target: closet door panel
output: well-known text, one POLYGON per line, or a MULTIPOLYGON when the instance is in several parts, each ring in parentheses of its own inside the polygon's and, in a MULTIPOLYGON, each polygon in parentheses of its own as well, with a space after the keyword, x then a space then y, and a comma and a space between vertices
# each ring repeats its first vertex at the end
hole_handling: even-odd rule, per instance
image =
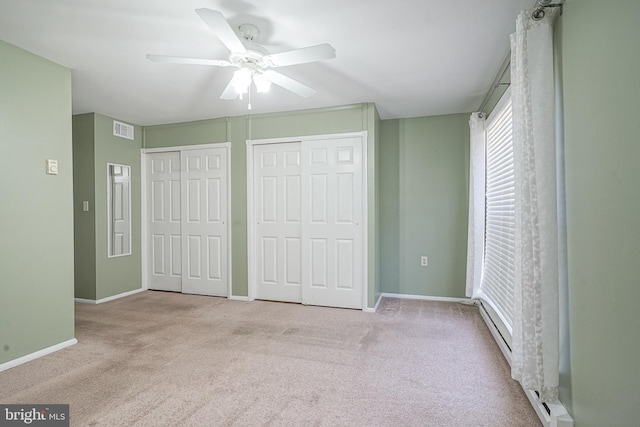
POLYGON ((147 248, 148 259, 147 272, 147 286, 151 289, 180 292, 182 290, 181 243, 180 223, 181 219, 180 212, 180 154, 176 152, 146 154, 147 233, 148 237, 147 248))
POLYGON ((227 212, 227 157, 225 147, 199 150, 186 150, 181 153, 181 173, 182 191, 185 200, 181 207, 182 211, 181 232, 183 248, 182 253, 182 268, 184 273, 182 279, 182 292, 187 293, 218 296, 227 296, 228 292, 227 243, 228 239, 227 212))
POLYGON ((260 145, 254 146, 254 205, 256 238, 254 244, 255 254, 256 298, 261 299, 294 302, 301 302, 300 213, 301 188, 300 165, 300 143, 284 143, 260 145))
POLYGON ((303 303, 317 305, 351 308, 362 308, 363 294, 362 272, 363 254, 362 241, 363 237, 362 220, 363 203, 362 156, 362 138, 341 138, 337 139, 305 141, 302 145, 302 264, 303 268, 302 281, 303 303))

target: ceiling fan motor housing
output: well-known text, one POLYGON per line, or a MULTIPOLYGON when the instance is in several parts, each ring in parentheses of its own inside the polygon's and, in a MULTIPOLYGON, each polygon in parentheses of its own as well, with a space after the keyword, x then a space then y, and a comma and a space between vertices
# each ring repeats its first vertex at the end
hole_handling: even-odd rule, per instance
POLYGON ((243 53, 232 52, 229 57, 229 62, 234 65, 240 67, 247 67, 247 68, 264 70, 271 65, 264 57, 270 54, 264 47, 250 42, 243 42, 247 50, 243 53))

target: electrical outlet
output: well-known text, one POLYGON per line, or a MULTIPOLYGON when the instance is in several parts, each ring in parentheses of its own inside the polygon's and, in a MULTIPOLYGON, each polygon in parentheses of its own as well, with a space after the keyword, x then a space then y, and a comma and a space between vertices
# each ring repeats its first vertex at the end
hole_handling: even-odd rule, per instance
POLYGON ((424 267, 427 266, 428 266, 428 257, 426 256, 421 256, 420 265, 424 267))

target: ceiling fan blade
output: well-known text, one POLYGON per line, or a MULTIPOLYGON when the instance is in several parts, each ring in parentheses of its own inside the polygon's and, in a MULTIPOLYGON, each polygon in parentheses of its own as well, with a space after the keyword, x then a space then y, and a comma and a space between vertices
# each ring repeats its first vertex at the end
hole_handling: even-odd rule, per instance
POLYGON ((227 100, 234 100, 238 98, 238 96, 239 96, 234 87, 234 80, 232 79, 228 84, 222 93, 220 97, 220 99, 227 100))
POLYGON ((279 53, 268 55, 264 58, 273 66, 276 67, 306 63, 336 58, 335 50, 331 45, 326 43, 318 45, 297 49, 279 53))
POLYGON ((298 95, 305 98, 309 97, 315 94, 317 92, 315 90, 309 87, 278 72, 272 70, 268 70, 263 73, 264 77, 273 83, 298 95))
POLYGON ((222 60, 203 59, 197 58, 190 58, 170 56, 146 54, 147 59, 154 62, 165 63, 186 64, 199 65, 220 66, 225 67, 231 65, 230 61, 222 60))
POLYGON ((205 8, 201 8, 195 10, 202 20, 209 26, 224 45, 233 53, 246 53, 246 48, 233 30, 228 22, 220 12, 215 10, 205 8))

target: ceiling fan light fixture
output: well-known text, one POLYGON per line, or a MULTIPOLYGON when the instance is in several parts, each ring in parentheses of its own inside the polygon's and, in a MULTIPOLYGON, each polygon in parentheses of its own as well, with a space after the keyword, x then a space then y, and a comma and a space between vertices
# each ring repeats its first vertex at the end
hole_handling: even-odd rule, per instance
POLYGON ((256 86, 256 88, 258 93, 265 93, 269 91, 271 86, 271 81, 268 80, 264 75, 260 73, 256 73, 253 77, 253 80, 256 86))
POLYGON ((251 71, 246 68, 241 68, 235 72, 233 78, 233 86, 235 91, 239 94, 244 94, 248 92, 251 81, 251 71))

